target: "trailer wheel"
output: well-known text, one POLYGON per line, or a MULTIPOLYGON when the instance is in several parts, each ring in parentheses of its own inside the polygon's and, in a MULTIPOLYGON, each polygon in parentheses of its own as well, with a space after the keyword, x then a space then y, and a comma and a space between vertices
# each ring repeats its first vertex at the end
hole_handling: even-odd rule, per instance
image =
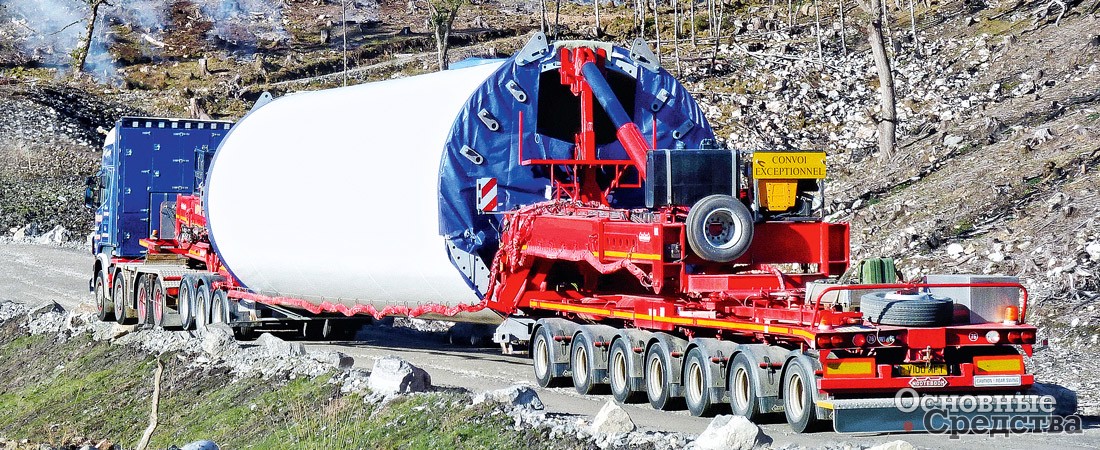
POLYGON ((688 212, 685 227, 688 244, 697 255, 706 260, 717 262, 730 262, 741 256, 748 249, 753 237, 753 220, 752 215, 745 205, 731 196, 719 194, 705 197, 694 204, 688 212))
POLYGON ((816 428, 819 422, 815 405, 813 399, 813 391, 816 387, 813 372, 802 358, 791 359, 783 379, 783 394, 786 420, 794 431, 800 433, 811 431, 816 428))
POLYGON ((230 313, 229 300, 226 291, 221 289, 212 290, 211 301, 211 323, 230 324, 232 318, 230 313))
POLYGON ((608 365, 610 387, 614 398, 621 403, 636 403, 641 401, 642 392, 631 389, 629 364, 628 360, 631 356, 632 349, 630 348, 627 339, 623 338, 614 341, 611 348, 608 365))
POLYGON ((196 309, 196 328, 200 328, 205 329, 211 322, 211 293, 207 283, 197 280, 194 291, 194 302, 196 309))
POLYGON ((137 316, 137 324, 142 325, 151 323, 149 307, 149 300, 151 292, 150 280, 151 276, 146 274, 142 274, 137 277, 136 285, 137 287, 136 304, 137 316))
POLYGON ((533 361, 534 374, 537 382, 541 387, 557 387, 565 384, 565 377, 554 377, 553 362, 551 348, 555 343, 548 328, 544 326, 539 328, 531 344, 531 354, 533 361))
POLYGON ((195 279, 190 275, 184 275, 181 279, 178 296, 178 311, 180 315, 182 330, 187 331, 195 328, 195 297, 194 293, 195 287, 195 279))
POLYGON ((115 320, 121 324, 131 324, 136 321, 129 316, 128 296, 126 286, 126 281, 121 271, 115 273, 111 289, 111 296, 114 307, 114 312, 115 320))
POLYGON ((709 417, 714 415, 718 406, 713 402, 710 395, 710 386, 712 386, 712 375, 709 369, 709 361, 701 348, 697 347, 689 351, 685 360, 684 379, 685 400, 688 409, 693 416, 700 417, 709 417))
POLYGON ((164 327, 167 311, 167 304, 168 296, 166 288, 164 286, 162 278, 154 276, 151 281, 151 289, 149 297, 153 323, 156 327, 160 328, 164 327))
POLYGON ((94 282, 94 297, 97 309, 97 316, 100 321, 107 322, 114 320, 114 306, 111 302, 111 297, 107 280, 107 276, 104 271, 100 271, 95 275, 94 282))
POLYGON ((734 358, 729 378, 728 376, 731 409, 733 414, 742 416, 751 421, 755 421, 761 413, 756 393, 757 383, 755 371, 746 353, 740 353, 734 358))
POLYGON ((866 294, 861 297, 860 308, 866 318, 873 323, 885 325, 908 326, 940 326, 950 324, 953 319, 954 308, 953 303, 950 299, 923 294, 911 295, 886 293, 881 292, 866 294))
POLYGON ((671 370, 673 370, 670 363, 671 355, 662 343, 658 342, 651 345, 646 355, 645 374, 645 380, 647 396, 652 407, 659 410, 671 410, 675 406, 669 383, 672 378, 671 370))
POLYGON ((571 344, 571 363, 573 384, 578 393, 585 395, 591 394, 598 390, 603 380, 596 380, 596 362, 592 359, 598 356, 589 338, 583 333, 577 333, 571 344))

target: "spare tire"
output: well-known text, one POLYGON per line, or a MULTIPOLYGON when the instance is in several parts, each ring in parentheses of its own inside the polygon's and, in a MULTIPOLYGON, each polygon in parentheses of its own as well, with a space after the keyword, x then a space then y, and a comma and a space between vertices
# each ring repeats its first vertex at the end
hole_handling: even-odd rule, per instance
POLYGON ((727 262, 735 260, 747 251, 753 238, 753 218, 747 207, 732 196, 719 194, 702 198, 692 206, 688 213, 685 226, 688 244, 695 253, 705 260, 717 262, 727 262))
POLYGON ((910 326, 938 326, 949 325, 953 319, 953 303, 951 299, 944 297, 936 297, 929 294, 900 294, 879 292, 866 294, 861 297, 860 307, 865 318, 870 322, 883 325, 910 326))

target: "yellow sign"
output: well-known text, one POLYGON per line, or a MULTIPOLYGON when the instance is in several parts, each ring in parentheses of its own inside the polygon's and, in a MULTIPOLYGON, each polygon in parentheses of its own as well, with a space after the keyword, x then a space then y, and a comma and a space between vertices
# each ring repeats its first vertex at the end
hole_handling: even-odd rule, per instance
POLYGON ((753 178, 758 179, 824 179, 826 175, 825 152, 754 152, 753 157, 753 178))

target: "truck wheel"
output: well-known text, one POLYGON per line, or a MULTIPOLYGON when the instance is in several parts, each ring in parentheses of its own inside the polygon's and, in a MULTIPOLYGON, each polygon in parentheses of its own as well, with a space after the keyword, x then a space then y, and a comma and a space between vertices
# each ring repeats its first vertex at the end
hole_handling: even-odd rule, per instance
POLYGON ((718 406, 712 401, 709 388, 713 385, 712 380, 713 375, 709 369, 709 361, 701 348, 697 347, 688 352, 684 369, 684 381, 685 401, 688 409, 693 416, 700 417, 709 417, 714 415, 718 406))
POLYGON ((814 430, 819 422, 814 402, 812 390, 817 388, 813 372, 801 358, 794 358, 789 364, 783 378, 783 394, 786 420, 795 432, 801 433, 814 430))
POLYGON ((736 415, 740 415, 751 421, 755 421, 760 416, 759 402, 756 393, 757 383, 755 371, 746 353, 739 353, 734 359, 728 379, 729 383, 728 390, 730 394, 730 401, 732 413, 736 415))
POLYGON ((860 308, 867 320, 873 323, 885 325, 908 326, 940 326, 949 324, 953 321, 954 308, 953 303, 950 299, 923 294, 915 295, 895 294, 879 292, 866 294, 861 297, 860 308))
POLYGON ((565 385, 565 377, 555 377, 553 367, 554 364, 550 347, 556 344, 552 337, 548 328, 544 327, 540 327, 533 340, 531 346, 531 354, 533 361, 534 374, 537 382, 541 387, 555 387, 565 385))
POLYGON ((596 379, 596 363, 593 358, 599 357, 588 337, 583 333, 577 333, 571 344, 571 364, 573 384, 578 393, 585 395, 591 394, 598 390, 603 380, 596 379))
POLYGON ((626 339, 616 339, 612 345, 608 361, 609 380, 612 393, 615 399, 621 403, 636 403, 641 400, 641 396, 642 392, 633 390, 630 385, 630 375, 628 358, 630 358, 632 352, 626 339))
POLYGON ((672 378, 671 373, 672 368, 670 364, 671 356, 663 344, 659 342, 652 345, 646 355, 644 372, 647 396, 652 407, 659 410, 670 410, 675 406, 669 383, 672 378))
POLYGON ((194 291, 194 301, 196 308, 196 327, 204 329, 211 323, 211 293, 208 285, 201 280, 197 280, 194 291))
POLYGON ((178 309, 181 320, 181 330, 188 331, 195 328, 195 319, 194 278, 189 275, 184 275, 181 280, 178 295, 178 309))
POLYGON ((142 274, 137 277, 136 283, 137 289, 136 303, 137 323, 140 325, 151 323, 149 307, 149 300, 151 288, 149 281, 150 276, 146 274, 142 274))
POLYGON ((112 302, 107 281, 107 277, 105 271, 100 271, 95 275, 94 284, 94 297, 97 309, 97 316, 100 321, 107 322, 114 320, 114 306, 112 302))
POLYGON ((161 277, 153 277, 151 283, 152 287, 150 293, 150 307, 152 314, 153 324, 160 329, 164 327, 165 320, 167 313, 167 307, 166 303, 169 298, 161 277))
POLYGON ((692 206, 687 216, 685 227, 688 244, 697 255, 706 260, 717 262, 730 262, 741 256, 750 246, 753 236, 753 219, 751 213, 743 203, 729 195, 718 194, 705 197, 692 206))
POLYGON ((126 281, 121 271, 115 273, 111 289, 112 302, 114 306, 114 314, 117 322, 121 324, 131 324, 136 322, 129 316, 128 296, 127 294, 126 281))
POLYGON ((231 320, 229 301, 226 291, 219 289, 212 291, 211 299, 211 323, 230 324, 231 320))

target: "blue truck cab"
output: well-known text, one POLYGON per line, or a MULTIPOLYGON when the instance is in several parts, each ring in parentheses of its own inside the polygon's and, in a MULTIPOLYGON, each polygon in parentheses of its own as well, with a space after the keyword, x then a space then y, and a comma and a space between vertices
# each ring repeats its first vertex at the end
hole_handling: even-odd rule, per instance
POLYGON ((130 117, 122 117, 108 134, 103 145, 101 166, 97 174, 86 179, 85 202, 87 207, 95 210, 95 223, 91 241, 91 250, 96 259, 95 275, 114 258, 141 259, 148 251, 140 245, 140 240, 151 236, 174 238, 174 206, 177 196, 194 194, 201 188, 209 162, 221 141, 230 130, 233 122, 223 121, 130 117))

